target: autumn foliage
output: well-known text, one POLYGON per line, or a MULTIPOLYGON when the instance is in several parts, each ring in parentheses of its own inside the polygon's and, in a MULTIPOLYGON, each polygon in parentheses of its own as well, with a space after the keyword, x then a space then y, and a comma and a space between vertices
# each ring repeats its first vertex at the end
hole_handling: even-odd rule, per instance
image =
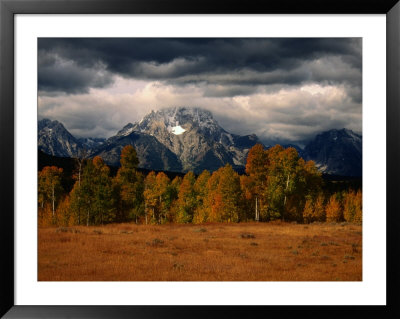
POLYGON ((350 191, 350 192, 346 194, 344 198, 343 209, 343 216, 346 221, 351 222, 362 222, 362 196, 361 191, 356 192, 352 191, 350 191))
POLYGON ((314 162, 302 159, 293 147, 285 148, 279 145, 266 150, 262 145, 258 144, 249 150, 245 170, 246 174, 240 175, 228 164, 211 173, 205 170, 198 177, 192 172, 188 172, 182 177, 176 177, 172 180, 163 172, 151 172, 146 175, 138 171, 139 162, 135 149, 130 145, 123 148, 121 154, 121 166, 113 178, 110 173, 110 169, 99 156, 92 159, 77 158, 77 171, 74 175, 75 183, 70 193, 66 194, 61 186, 63 171, 55 166, 45 167, 38 174, 38 215, 40 225, 100 225, 115 222, 130 222, 148 224, 226 222, 263 221, 283 220, 302 223, 323 222, 362 222, 362 190, 331 194, 324 192, 322 175, 317 169, 314 162))
POLYGON ((40 171, 38 175, 38 206, 39 222, 46 225, 51 224, 58 224, 58 221, 56 208, 61 199, 61 195, 63 191, 61 184, 61 177, 63 170, 54 166, 47 166, 40 171))
POLYGON ((343 217, 343 211, 341 207, 340 203, 337 198, 337 194, 331 196, 327 205, 326 206, 326 218, 327 222, 337 222, 342 221, 343 217))

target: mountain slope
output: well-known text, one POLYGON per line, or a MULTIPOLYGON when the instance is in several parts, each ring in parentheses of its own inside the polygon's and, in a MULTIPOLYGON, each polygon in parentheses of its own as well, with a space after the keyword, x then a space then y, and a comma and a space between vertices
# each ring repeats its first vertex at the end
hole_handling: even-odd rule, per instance
POLYGON ((120 155, 124 146, 128 145, 132 145, 135 149, 137 153, 139 161, 139 167, 142 168, 157 170, 165 170, 175 172, 179 172, 182 170, 182 166, 178 158, 170 150, 160 143, 152 136, 137 132, 131 132, 130 134, 119 136, 115 136, 109 139, 105 142, 92 153, 90 157, 98 156, 102 157, 105 162, 110 165, 119 166, 120 164, 120 155))
POLYGON ((319 134, 311 141, 307 144, 304 150, 304 155, 306 159, 315 161, 318 168, 324 173, 345 176, 362 176, 362 136, 357 134, 350 130, 346 129, 337 130, 333 129, 319 134))
MULTIPOLYGON (((84 149, 89 157, 101 156, 107 164, 119 166, 121 149, 126 145, 133 145, 137 152, 141 168, 177 172, 185 172, 191 170, 198 174, 205 169, 213 171, 229 163, 239 172, 243 172, 248 151, 251 147, 260 142, 256 135, 239 136, 225 131, 217 122, 209 111, 196 108, 171 108, 149 113, 139 122, 134 124, 129 123, 114 136, 106 140, 99 138, 82 138, 78 139, 71 135, 60 122, 44 119, 38 122, 38 148, 48 154, 61 157, 76 157, 84 149)), ((314 160, 321 171, 326 174, 346 176, 362 176, 362 137, 348 129, 325 131, 319 134, 302 150, 295 146, 299 150, 299 155, 308 160, 314 160)))
POLYGON ((92 150, 97 148, 103 144, 106 140, 105 138, 78 138, 77 140, 81 145, 81 146, 87 150, 92 150))
POLYGON ((209 111, 198 108, 175 107, 152 112, 145 116, 139 123, 129 124, 120 131, 117 136, 125 135, 135 131, 147 134, 155 137, 160 143, 164 145, 179 158, 184 171, 192 170, 198 173, 205 169, 213 171, 228 163, 235 167, 244 167, 248 149, 260 142, 256 135, 240 136, 228 133, 220 126, 209 111))
POLYGON ((65 128, 62 123, 56 121, 52 121, 48 119, 43 119, 38 122, 38 148, 44 152, 55 156, 68 157, 72 157, 76 156, 82 148, 81 143, 73 136, 65 128))

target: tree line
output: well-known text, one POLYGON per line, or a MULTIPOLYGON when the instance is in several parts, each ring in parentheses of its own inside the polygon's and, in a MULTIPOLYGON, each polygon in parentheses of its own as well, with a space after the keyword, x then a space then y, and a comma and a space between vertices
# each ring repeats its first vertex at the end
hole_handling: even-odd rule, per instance
POLYGON ((64 191, 61 182, 63 170, 55 166, 45 166, 38 174, 38 215, 39 225, 95 225, 120 222, 131 222, 149 224, 180 223, 235 222, 284 220, 302 223, 321 222, 362 222, 362 192, 350 190, 329 194, 323 191, 323 180, 313 161, 304 161, 293 147, 285 148, 279 145, 266 150, 258 143, 250 149, 246 161, 245 174, 239 175, 229 164, 211 173, 205 169, 198 177, 192 172, 187 173, 182 177, 177 176, 171 180, 165 173, 152 171, 146 175, 138 171, 139 162, 135 149, 129 145, 122 149, 120 161, 121 165, 115 177, 110 176, 110 169, 98 155, 92 159, 77 158, 74 176, 75 183, 69 194, 64 191))

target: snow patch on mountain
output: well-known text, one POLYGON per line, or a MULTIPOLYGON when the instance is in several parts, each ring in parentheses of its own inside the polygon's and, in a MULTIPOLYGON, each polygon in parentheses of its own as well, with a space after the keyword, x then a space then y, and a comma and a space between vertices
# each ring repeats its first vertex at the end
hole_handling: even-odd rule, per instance
POLYGON ((171 128, 171 133, 175 134, 176 135, 180 135, 184 133, 185 132, 187 131, 179 125, 177 126, 175 126, 171 128))
POLYGON ((117 136, 127 136, 133 132, 134 130, 134 125, 131 123, 129 123, 123 127, 117 134, 117 136))
POLYGON ((133 128, 134 131, 153 136, 179 158, 183 166, 184 171, 192 170, 199 174, 204 168, 213 171, 228 163, 234 166, 243 168, 245 164, 245 160, 249 149, 260 141, 255 135, 247 136, 241 136, 229 133, 222 128, 214 118, 210 111, 194 107, 172 107, 163 109, 156 111, 152 111, 141 120, 134 124, 129 124, 117 134, 127 133, 128 128, 133 128))

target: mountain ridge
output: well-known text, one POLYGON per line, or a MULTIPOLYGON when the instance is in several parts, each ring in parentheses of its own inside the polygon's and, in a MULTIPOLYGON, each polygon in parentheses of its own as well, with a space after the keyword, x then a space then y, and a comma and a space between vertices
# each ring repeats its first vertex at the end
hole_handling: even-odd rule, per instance
POLYGON ((349 176, 362 176, 362 136, 348 129, 343 128, 342 130, 334 129, 317 134, 315 138, 308 143, 304 149, 305 159, 315 161, 316 165, 320 171, 330 174, 349 176))
MULTIPOLYGON (((227 164, 231 165, 238 171, 243 172, 248 151, 254 145, 261 142, 255 134, 242 136, 230 133, 223 129, 213 117, 211 112, 198 108, 174 107, 148 113, 141 121, 127 124, 113 136, 107 139, 95 138, 76 138, 70 134, 60 122, 44 119, 38 122, 38 142, 39 148, 46 153, 54 156, 75 157, 86 148, 88 157, 101 156, 108 165, 119 165, 120 153, 123 147, 128 144, 134 146, 138 155, 141 168, 179 172, 186 172, 191 170, 198 174, 205 169, 213 171, 227 164)), ((345 176, 362 176, 362 136, 347 129, 334 129, 319 133, 303 149, 292 144, 283 146, 295 146, 300 156, 307 160, 314 160, 322 173, 345 176)))
POLYGON ((158 141, 169 149, 180 159, 184 171, 192 170, 198 172, 205 169, 214 170, 228 163, 235 167, 244 167, 247 154, 250 148, 256 144, 261 142, 256 135, 241 136, 230 133, 223 129, 213 117, 212 112, 200 108, 172 107, 149 113, 140 121, 134 124, 127 125, 118 134, 127 134, 132 131, 135 131, 148 134, 155 137, 158 141))
POLYGON ((72 157, 78 153, 82 147, 80 143, 64 126, 64 125, 56 120, 52 121, 48 119, 43 119, 38 122, 38 147, 47 154, 56 155, 54 156, 72 157))

